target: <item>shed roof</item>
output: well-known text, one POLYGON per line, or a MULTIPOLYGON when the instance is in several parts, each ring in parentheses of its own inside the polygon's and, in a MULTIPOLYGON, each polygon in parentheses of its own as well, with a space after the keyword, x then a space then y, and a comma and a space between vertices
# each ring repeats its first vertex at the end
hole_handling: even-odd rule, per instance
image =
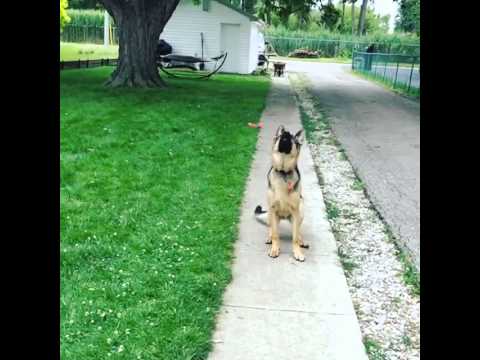
POLYGON ((229 3, 228 1, 224 0, 213 0, 237 12, 243 15, 248 18, 252 21, 260 22, 260 19, 259 19, 253 15, 248 13, 229 3))

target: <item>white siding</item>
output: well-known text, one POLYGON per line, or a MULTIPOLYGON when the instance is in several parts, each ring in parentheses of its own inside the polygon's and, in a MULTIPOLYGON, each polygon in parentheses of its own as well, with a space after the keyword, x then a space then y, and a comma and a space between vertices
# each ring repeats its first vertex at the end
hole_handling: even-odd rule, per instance
POLYGON ((258 55, 263 52, 265 47, 264 38, 260 24, 255 22, 251 22, 250 42, 249 61, 249 73, 255 70, 257 66, 258 62, 258 55))
MULTIPOLYGON (((194 5, 192 0, 181 0, 177 8, 169 21, 160 37, 168 42, 173 47, 173 54, 194 56, 201 57, 202 53, 201 46, 201 38, 200 33, 203 32, 204 38, 204 57, 209 58, 220 55, 220 35, 221 23, 235 24, 239 24, 240 33, 238 46, 240 59, 235 63, 239 64, 236 72, 246 74, 251 72, 250 50, 250 28, 252 23, 249 18, 213 0, 210 1, 210 6, 208 11, 202 11, 202 5, 194 5)), ((214 63, 206 63, 207 68, 214 66, 214 63)))

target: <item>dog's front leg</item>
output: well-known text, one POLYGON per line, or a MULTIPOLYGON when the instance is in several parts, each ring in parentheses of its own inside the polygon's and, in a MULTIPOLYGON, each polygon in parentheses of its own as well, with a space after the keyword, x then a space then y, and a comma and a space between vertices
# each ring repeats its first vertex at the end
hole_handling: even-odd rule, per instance
MULTIPOLYGON (((303 223, 304 214, 303 209, 303 200, 301 199, 298 210, 299 222, 299 229, 300 229, 303 223)), ((303 237, 301 231, 299 230, 298 238, 299 240, 300 247, 309 249, 309 245, 307 244, 303 241, 303 237)))
POLYGON ((267 214, 267 218, 268 232, 268 237, 265 243, 267 244, 271 244, 272 242, 272 225, 271 227, 272 222, 271 218, 272 214, 273 213, 269 210, 267 214))
POLYGON ((271 248, 268 255, 274 258, 279 256, 280 250, 279 238, 278 229, 279 219, 277 215, 276 215, 274 211, 269 210, 270 216, 270 232, 271 248))
POLYGON ((305 257, 301 248, 303 244, 303 240, 302 240, 300 227, 303 219, 301 217, 299 213, 292 215, 293 220, 292 223, 293 232, 292 236, 292 240, 293 244, 292 245, 294 258, 299 261, 304 261, 305 257))

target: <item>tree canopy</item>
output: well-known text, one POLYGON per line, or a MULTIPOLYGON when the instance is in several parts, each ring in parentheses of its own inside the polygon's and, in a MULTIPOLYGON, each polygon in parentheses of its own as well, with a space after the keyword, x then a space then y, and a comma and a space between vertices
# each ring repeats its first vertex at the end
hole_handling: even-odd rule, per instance
POLYGON ((414 32, 420 35, 420 0, 393 0, 399 2, 399 12, 398 16, 396 20, 396 29, 401 30, 407 32, 414 32))
POLYGON ((283 24, 287 23, 290 16, 294 14, 298 17, 299 21, 304 23, 308 22, 309 14, 311 10, 318 2, 317 0, 262 0, 259 6, 257 15, 261 18, 269 25, 274 15, 278 16, 283 24))
POLYGON ((96 9, 101 7, 101 5, 98 0, 70 0, 70 8, 75 9, 96 9))
POLYGON ((326 5, 321 7, 321 13, 322 11, 321 19, 321 23, 322 23, 330 30, 335 30, 337 27, 339 20, 341 17, 341 11, 334 6, 333 3, 329 3, 326 5))
POLYGON ((66 10, 68 6, 68 1, 66 0, 60 0, 60 30, 62 30, 66 23, 67 23, 70 21, 70 17, 68 15, 66 10))
MULTIPOLYGON (((352 16, 350 8, 351 5, 346 2, 344 4, 349 6, 343 12, 343 4, 340 2, 334 6, 339 16, 324 15, 331 9, 328 5, 324 5, 323 8, 311 10, 306 23, 299 20, 297 15, 291 15, 286 24, 283 24, 280 19, 275 15, 272 16, 271 25, 275 28, 279 29, 284 28, 285 30, 294 31, 300 30, 314 32, 325 29, 343 34, 352 34, 352 16), (342 20, 343 13, 343 22, 342 20)), ((365 15, 365 21, 363 34, 384 33, 388 32, 389 15, 378 15, 372 8, 367 7, 365 15)), ((360 17, 360 6, 355 6, 354 28, 356 34, 358 25, 358 20, 360 17)))

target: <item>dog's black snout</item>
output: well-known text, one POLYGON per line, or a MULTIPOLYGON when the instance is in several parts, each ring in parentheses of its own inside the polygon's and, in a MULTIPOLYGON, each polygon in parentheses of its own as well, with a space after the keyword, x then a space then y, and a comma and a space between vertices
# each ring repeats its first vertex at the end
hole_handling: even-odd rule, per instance
POLYGON ((281 153, 289 154, 291 152, 292 148, 292 140, 291 136, 288 132, 284 132, 280 138, 278 146, 278 151, 281 153))

